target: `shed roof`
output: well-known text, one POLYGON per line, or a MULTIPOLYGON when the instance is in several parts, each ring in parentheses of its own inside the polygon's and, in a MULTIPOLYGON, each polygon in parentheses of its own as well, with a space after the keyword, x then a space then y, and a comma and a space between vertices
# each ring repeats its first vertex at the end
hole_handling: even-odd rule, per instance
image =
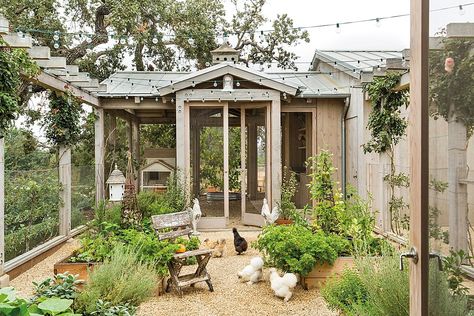
POLYGON ((286 92, 291 95, 302 98, 313 97, 346 97, 349 93, 347 88, 342 89, 340 83, 326 74, 322 74, 315 72, 275 72, 267 73, 259 71, 239 65, 231 64, 218 64, 202 70, 194 72, 128 71, 124 71, 116 72, 107 79, 102 82, 107 85, 107 91, 98 93, 100 97, 120 97, 129 96, 156 97, 169 94, 172 86, 175 91, 186 88, 191 86, 193 81, 197 84, 201 78, 209 77, 210 73, 215 72, 221 75, 221 73, 232 73, 237 76, 246 76, 243 79, 260 83, 265 86, 286 92))
POLYGON ((385 66, 387 59, 394 58, 402 58, 402 52, 393 50, 316 50, 313 60, 313 69, 317 69, 320 62, 330 63, 334 63, 335 68, 341 68, 349 74, 354 74, 354 76, 359 76, 352 72, 354 69, 363 72, 372 72, 374 67, 381 66, 381 67, 385 66))

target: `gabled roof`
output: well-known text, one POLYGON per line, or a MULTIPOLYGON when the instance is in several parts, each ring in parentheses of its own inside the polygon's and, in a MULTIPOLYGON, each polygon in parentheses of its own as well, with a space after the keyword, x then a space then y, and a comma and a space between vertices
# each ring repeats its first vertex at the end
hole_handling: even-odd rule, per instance
POLYGON ((159 89, 159 94, 162 96, 181 90, 192 87, 194 85, 220 77, 229 74, 254 83, 260 84, 269 88, 284 92, 293 96, 297 94, 299 86, 293 83, 288 83, 266 74, 237 64, 225 63, 221 63, 183 76, 176 81, 165 86, 159 89))
POLYGON ((175 167, 174 167, 168 163, 163 160, 159 159, 157 159, 141 168, 140 171, 143 171, 156 164, 162 165, 163 166, 169 170, 171 172, 175 170, 175 167))
POLYGON ((358 78, 360 76, 352 70, 360 72, 372 72, 374 67, 380 66, 384 68, 387 58, 402 58, 402 51, 380 50, 316 50, 315 54, 312 61, 313 66, 313 70, 316 70, 320 62, 331 64, 336 68, 340 69, 348 74, 358 78))

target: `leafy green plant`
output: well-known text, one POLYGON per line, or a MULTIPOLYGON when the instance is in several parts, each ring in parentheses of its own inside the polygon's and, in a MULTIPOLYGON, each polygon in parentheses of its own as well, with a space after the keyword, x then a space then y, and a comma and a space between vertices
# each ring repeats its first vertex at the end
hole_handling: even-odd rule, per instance
POLYGON ((114 306, 126 304, 137 306, 142 302, 152 295, 158 281, 158 277, 155 271, 151 265, 139 259, 140 255, 135 249, 119 245, 113 249, 110 259, 108 259, 101 265, 95 268, 91 273, 88 282, 75 301, 75 306, 84 313, 93 313, 96 309, 96 303, 100 300, 107 301, 114 306))
MULTIPOLYGON (((356 259, 356 269, 350 272, 346 272, 341 275, 340 279, 330 280, 322 291, 323 296, 331 309, 342 311, 345 315, 359 315, 376 316, 380 315, 409 316, 409 273, 408 269, 400 271, 398 266, 399 262, 399 256, 385 256, 381 257, 368 257, 356 259)), ((468 315, 467 298, 464 294, 454 295, 450 292, 448 282, 448 275, 444 272, 438 270, 438 266, 432 261, 429 270, 429 315, 452 316, 468 315)))
POLYGON ((449 288, 454 295, 465 295, 469 293, 469 289, 461 283, 464 281, 463 277, 463 273, 461 269, 462 264, 473 258, 462 250, 455 251, 451 249, 450 251, 450 255, 443 258, 443 267, 446 272, 448 276, 448 280, 449 288))
POLYGON ((349 248, 349 244, 347 240, 342 237, 335 235, 325 234, 322 230, 315 233, 305 227, 297 225, 290 225, 276 226, 270 225, 265 227, 254 244, 254 247, 264 254, 266 262, 270 265, 287 272, 299 273, 304 276, 308 274, 316 264, 333 264, 339 255, 347 253, 349 248))
POLYGON ((402 228, 408 229, 407 225, 410 222, 402 215, 402 211, 408 207, 402 198, 394 196, 396 187, 408 187, 408 177, 402 173, 397 173, 394 160, 394 148, 406 134, 407 120, 401 114, 401 109, 408 106, 408 90, 394 89, 400 82, 401 74, 397 72, 387 72, 384 76, 375 78, 371 83, 367 84, 364 88, 372 102, 372 111, 370 112, 367 127, 371 133, 371 138, 363 147, 365 153, 386 153, 390 159, 390 173, 384 176, 384 180, 388 183, 390 190, 390 198, 388 204, 389 211, 391 215, 391 230, 400 236, 402 228), (402 220, 404 219, 403 223, 404 227, 402 227, 402 220))
POLYGON ((48 278, 38 283, 33 281, 34 289, 35 299, 44 298, 44 297, 49 298, 55 297, 65 299, 73 299, 77 296, 78 286, 84 282, 77 279, 77 276, 66 273, 64 274, 57 274, 52 278, 48 278))
POLYGON ((72 145, 78 141, 80 134, 80 120, 82 108, 80 103, 75 100, 74 97, 68 94, 59 94, 55 92, 51 92, 49 98, 49 106, 50 110, 46 113, 43 123, 45 127, 46 137, 55 145, 72 145))
MULTIPOLYGON (((441 212, 439 208, 435 206, 429 206, 429 236, 434 239, 443 241, 445 244, 449 244, 449 232, 444 230, 439 226, 438 221, 439 216, 441 212)), ((437 193, 443 193, 448 187, 448 183, 443 181, 432 178, 429 183, 429 188, 437 193)))
POLYGON ((291 171, 285 165, 284 170, 284 174, 281 189, 281 201, 277 203, 280 213, 280 218, 285 219, 290 219, 294 214, 296 210, 296 205, 292 200, 296 192, 297 181, 295 172, 291 171))
POLYGON ((91 313, 91 315, 102 316, 124 316, 135 315, 136 310, 137 308, 127 303, 120 305, 113 305, 109 302, 104 301, 99 299, 96 303, 96 309, 95 311, 91 313))
POLYGON ((337 310, 342 311, 345 315, 350 315, 354 305, 358 305, 365 304, 367 300, 368 292, 359 274, 355 270, 346 269, 340 276, 333 278, 329 278, 321 290, 322 295, 331 310, 337 310))

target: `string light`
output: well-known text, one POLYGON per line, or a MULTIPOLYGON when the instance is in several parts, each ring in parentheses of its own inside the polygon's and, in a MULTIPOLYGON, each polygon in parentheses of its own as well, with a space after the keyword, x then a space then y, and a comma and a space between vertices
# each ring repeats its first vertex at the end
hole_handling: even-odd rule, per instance
POLYGON ((191 37, 188 39, 188 43, 192 46, 195 44, 195 40, 191 37))
POLYGON ((465 15, 466 12, 465 11, 463 5, 459 5, 459 13, 461 16, 465 15))
POLYGON ((158 43, 158 39, 155 37, 153 37, 152 42, 153 44, 157 44, 158 43))
POLYGON ((218 83, 217 85, 217 81, 214 81, 213 86, 216 87, 217 87, 218 83))
POLYGON ((240 87, 240 82, 238 81, 236 81, 236 86, 239 87, 240 87))
POLYGON ((380 18, 376 18, 376 27, 380 28, 381 24, 380 22, 380 18))
POLYGON ((338 22, 336 25, 336 33, 338 34, 342 33, 341 32, 340 24, 338 22))

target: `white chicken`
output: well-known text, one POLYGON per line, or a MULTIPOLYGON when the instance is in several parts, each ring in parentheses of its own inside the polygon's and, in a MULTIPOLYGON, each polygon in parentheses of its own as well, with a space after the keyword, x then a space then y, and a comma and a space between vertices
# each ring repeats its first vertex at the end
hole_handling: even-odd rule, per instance
POLYGON ((191 216, 193 229, 193 235, 199 235, 199 233, 197 230, 197 224, 200 219, 202 215, 201 209, 200 206, 199 201, 196 197, 193 201, 194 202, 193 207, 191 212, 191 216))
POLYGON ((285 273, 282 278, 275 268, 270 268, 270 281, 272 290, 274 291, 276 296, 284 298, 284 302, 288 302, 292 295, 291 289, 295 287, 297 283, 297 276, 292 273, 285 273))
POLYGON ((271 224, 275 222, 278 219, 279 215, 279 210, 277 206, 275 206, 271 212, 266 198, 264 198, 263 201, 263 205, 261 210, 261 214, 263 217, 266 223, 267 224, 271 224))
POLYGON ((252 258, 249 265, 245 266, 243 270, 242 270, 237 274, 241 282, 246 282, 250 285, 258 282, 262 279, 263 275, 263 268, 264 262, 262 258, 260 257, 255 257, 253 258, 252 258))

